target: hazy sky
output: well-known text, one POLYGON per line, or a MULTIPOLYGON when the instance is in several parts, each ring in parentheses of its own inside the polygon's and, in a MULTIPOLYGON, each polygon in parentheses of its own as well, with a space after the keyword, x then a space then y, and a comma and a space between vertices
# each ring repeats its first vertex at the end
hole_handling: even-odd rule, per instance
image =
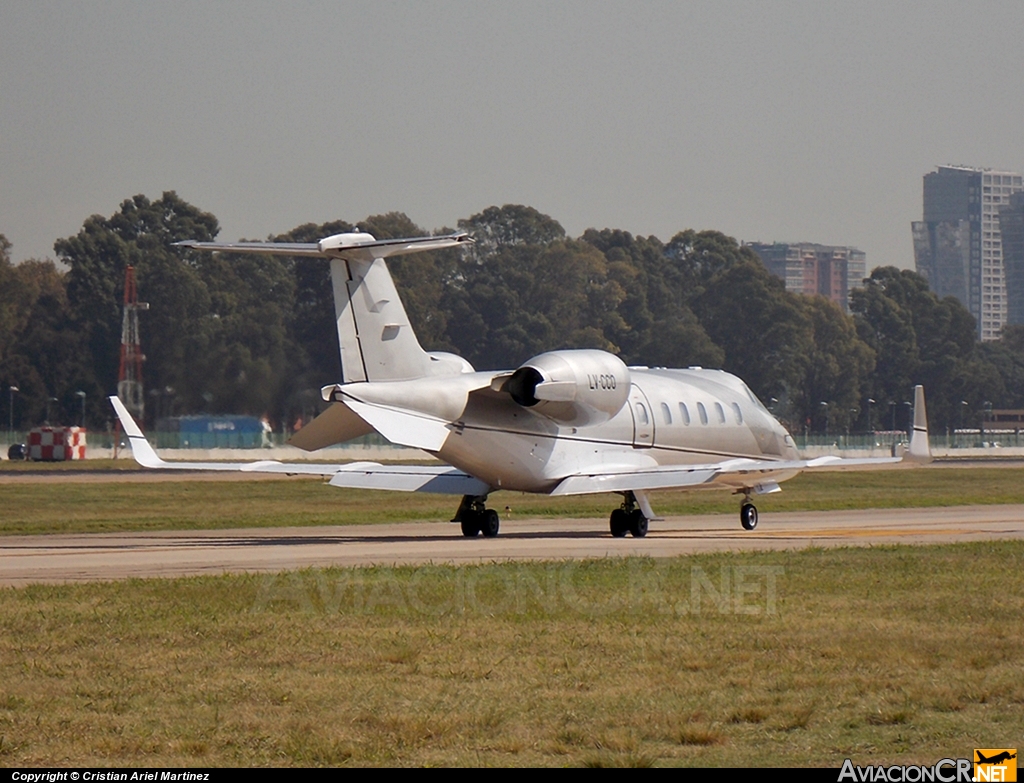
POLYGON ((493 204, 526 203, 558 219, 573 236, 590 227, 612 227, 667 239, 684 228, 718 229, 745 241, 807 241, 856 245, 867 252, 869 263, 913 267, 909 221, 921 218, 921 176, 944 162, 1024 170, 1024 2, 671 2, 225 2, 62 2, 6 0, 0 6, 0 228, 13 244, 13 258, 52 256, 53 240, 76 233, 89 214, 111 215, 131 195, 172 191, 221 220, 221 239, 260 238, 306 223, 399 210, 427 229, 450 225, 493 204))

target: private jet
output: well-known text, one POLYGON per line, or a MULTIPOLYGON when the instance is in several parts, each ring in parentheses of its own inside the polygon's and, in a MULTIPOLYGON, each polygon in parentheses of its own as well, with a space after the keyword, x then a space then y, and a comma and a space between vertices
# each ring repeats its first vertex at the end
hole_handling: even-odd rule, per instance
MULTIPOLYGON (((617 492, 623 499, 608 518, 612 537, 644 537, 654 516, 649 493, 664 489, 728 489, 740 497, 741 527, 752 531, 759 522, 754 497, 780 491, 779 483, 807 470, 854 468, 899 462, 902 457, 843 459, 831 456, 802 460, 791 436, 740 378, 718 369, 627 366, 619 357, 601 350, 556 350, 540 354, 512 370, 478 372, 459 355, 424 350, 414 334, 385 260, 417 252, 462 246, 473 241, 467 234, 380 240, 363 231, 332 235, 315 243, 179 242, 180 247, 209 251, 319 257, 329 261, 343 381, 321 389, 328 408, 287 442, 312 452, 374 432, 396 445, 424 450, 438 459, 437 465, 387 465, 371 462, 330 465, 259 461, 243 463, 165 461, 154 450, 119 398, 110 397, 137 461, 145 467, 161 469, 323 475, 333 486, 452 494, 462 497, 453 518, 465 537, 498 535, 500 515, 485 504, 490 493, 501 490, 564 495, 617 492)), ((923 388, 915 389, 914 428, 906 457, 920 461, 930 460, 923 388)))

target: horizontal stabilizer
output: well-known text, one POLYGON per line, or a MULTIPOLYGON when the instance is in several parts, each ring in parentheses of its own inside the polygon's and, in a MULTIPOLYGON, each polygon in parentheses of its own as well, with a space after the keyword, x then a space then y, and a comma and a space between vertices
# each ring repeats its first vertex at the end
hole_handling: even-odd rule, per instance
POLYGON ((373 432, 373 428, 342 403, 336 402, 312 421, 300 429, 288 440, 288 444, 307 451, 313 451, 350 440, 373 432))
POLYGON ((201 242, 190 240, 173 243, 179 247, 208 251, 297 256, 309 256, 371 261, 378 258, 384 258, 418 252, 446 248, 474 242, 465 232, 441 236, 376 240, 372 235, 360 232, 353 232, 324 238, 316 243, 262 242, 201 242))

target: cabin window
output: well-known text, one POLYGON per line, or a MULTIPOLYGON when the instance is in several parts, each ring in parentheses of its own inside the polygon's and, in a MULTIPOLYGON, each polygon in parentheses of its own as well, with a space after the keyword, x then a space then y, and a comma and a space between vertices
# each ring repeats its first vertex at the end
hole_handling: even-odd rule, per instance
POLYGON ((691 422, 690 415, 688 408, 686 404, 680 401, 679 407, 682 420, 685 426, 689 426, 691 422))
POLYGON ((743 419, 742 411, 738 403, 734 402, 733 401, 732 406, 736 421, 737 425, 742 425, 743 419))
POLYGON ((719 423, 723 425, 726 421, 726 417, 723 406, 718 402, 714 403, 719 423))
POLYGON ((700 420, 703 425, 707 425, 709 420, 708 419, 708 415, 705 407, 702 402, 698 402, 697 407, 700 420))
POLYGON ((644 425, 649 424, 649 417, 644 403, 636 402, 635 407, 638 422, 644 425))
POLYGON ((665 424, 672 424, 672 417, 669 405, 663 402, 660 405, 662 411, 665 424))

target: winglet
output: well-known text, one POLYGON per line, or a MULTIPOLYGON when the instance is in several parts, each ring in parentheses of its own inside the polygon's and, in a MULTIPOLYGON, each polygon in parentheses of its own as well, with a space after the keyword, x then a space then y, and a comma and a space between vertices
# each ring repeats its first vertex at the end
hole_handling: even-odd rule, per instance
POLYGON ((915 390, 914 413, 913 429, 908 450, 907 459, 914 462, 930 462, 932 458, 930 447, 923 385, 916 385, 915 390))
POLYGON ((165 467, 166 463, 160 458, 146 439, 141 429, 117 396, 109 396, 109 400, 113 406, 123 429, 128 437, 133 456, 140 465, 149 468, 156 468, 165 467))

